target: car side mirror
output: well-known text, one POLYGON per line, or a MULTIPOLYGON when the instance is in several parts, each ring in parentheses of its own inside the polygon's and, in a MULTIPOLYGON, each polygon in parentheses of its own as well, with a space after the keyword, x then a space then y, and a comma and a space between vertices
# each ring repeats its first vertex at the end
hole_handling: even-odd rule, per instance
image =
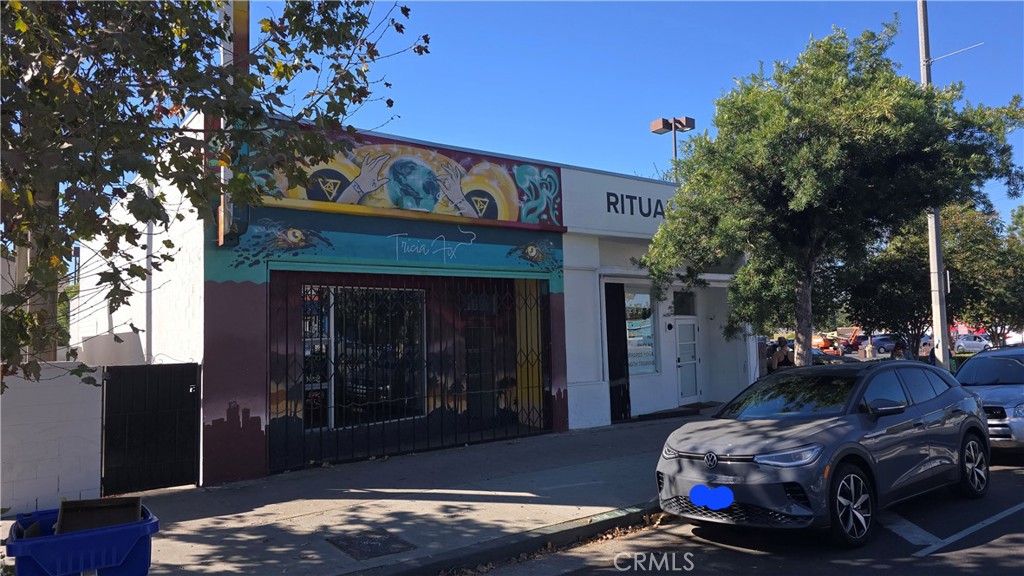
POLYGON ((876 419, 885 416, 904 413, 907 407, 906 404, 901 403, 888 399, 879 398, 874 400, 868 405, 868 414, 876 419))

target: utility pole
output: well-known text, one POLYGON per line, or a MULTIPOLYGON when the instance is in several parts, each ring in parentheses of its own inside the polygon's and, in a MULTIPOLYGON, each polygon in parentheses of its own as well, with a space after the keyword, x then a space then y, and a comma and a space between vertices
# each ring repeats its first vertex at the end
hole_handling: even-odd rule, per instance
MULTIPOLYGON (((948 339, 949 335, 946 308, 946 297, 942 251, 940 212, 940 207, 933 207, 927 210, 931 296, 932 306, 932 349, 938 364, 948 369, 950 364, 948 339)), ((928 87, 931 83, 931 62, 929 46, 927 10, 926 0, 917 0, 917 7, 921 64, 921 86, 928 87)))

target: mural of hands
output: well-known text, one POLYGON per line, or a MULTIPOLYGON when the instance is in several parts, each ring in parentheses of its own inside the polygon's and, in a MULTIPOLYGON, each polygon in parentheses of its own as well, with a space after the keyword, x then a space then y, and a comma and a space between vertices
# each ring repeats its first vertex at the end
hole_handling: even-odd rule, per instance
POLYGON ((437 178, 441 193, 445 196, 456 209, 461 216, 467 216, 476 218, 480 216, 477 211, 467 199, 462 189, 462 171, 457 167, 446 161, 441 167, 441 172, 437 178))
POLYGON ((390 179, 378 177, 382 166, 391 158, 390 154, 385 153, 371 159, 369 154, 365 155, 362 162, 360 172, 352 181, 342 194, 338 198, 336 202, 357 204, 361 198, 388 183, 390 179))

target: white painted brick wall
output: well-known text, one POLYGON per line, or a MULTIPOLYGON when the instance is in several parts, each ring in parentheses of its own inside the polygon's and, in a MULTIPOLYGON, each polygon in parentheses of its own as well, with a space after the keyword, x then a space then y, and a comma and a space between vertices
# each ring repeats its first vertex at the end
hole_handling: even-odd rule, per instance
MULTIPOLYGON (((152 346, 152 363, 201 363, 203 351, 204 283, 204 223, 193 215, 187 215, 185 221, 173 224, 168 235, 156 238, 156 245, 160 245, 164 237, 170 238, 176 247, 175 261, 162 264, 163 270, 155 273, 153 277, 151 342, 152 346)), ((146 352, 147 335, 142 333, 143 348, 146 352)), ((173 192, 165 190, 170 198, 173 192)))
MULTIPOLYGON (((72 307, 71 340, 73 346, 80 344, 87 349, 89 337, 108 332, 112 325, 115 333, 130 331, 130 324, 144 331, 139 336, 143 352, 151 363, 172 363, 201 362, 203 349, 204 243, 204 225, 176 187, 165 181, 158 181, 155 192, 164 194, 166 208, 172 222, 166 231, 159 225, 154 226, 154 237, 148 240, 145 224, 136 224, 136 228, 143 234, 142 242, 154 246, 154 253, 170 253, 174 261, 162 263, 159 271, 154 270, 149 294, 145 282, 137 282, 131 287, 135 291, 127 304, 118 309, 111 318, 104 304, 103 293, 96 290, 97 274, 106 268, 95 252, 104 241, 100 238, 82 245, 82 290, 72 307), (175 247, 169 250, 162 243, 169 239, 175 247), (151 323, 147 321, 147 305, 152 308, 151 323), (176 214, 181 214, 185 220, 177 221, 176 214)), ((124 208, 119 206, 111 210, 111 217, 120 221, 133 221, 124 208)), ((202 116, 196 115, 187 123, 194 127, 202 127, 202 116)), ((145 251, 138 250, 136 255, 140 264, 145 264, 145 251)))
POLYGON ((79 377, 67 373, 77 363, 57 363, 43 368, 41 379, 35 383, 14 376, 4 379, 9 387, 0 397, 0 453, 0 506, 11 509, 8 513, 12 514, 59 507, 62 499, 74 500, 100 497, 101 460, 102 388, 82 383, 79 377))

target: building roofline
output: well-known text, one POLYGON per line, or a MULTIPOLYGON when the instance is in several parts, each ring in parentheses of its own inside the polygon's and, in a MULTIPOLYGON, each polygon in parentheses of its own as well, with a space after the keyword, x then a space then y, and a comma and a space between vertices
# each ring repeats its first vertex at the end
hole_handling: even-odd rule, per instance
MULTIPOLYGON (((358 134, 365 134, 409 143, 449 149, 456 151, 480 154, 517 161, 536 163, 596 174, 624 178, 636 181, 645 182, 673 187, 677 187, 674 183, 658 179, 619 173, 611 171, 562 163, 548 160, 526 157, 460 146, 439 142, 418 139, 375 130, 356 129, 358 134)), ((201 112, 192 110, 183 120, 181 125, 186 125, 201 112)))
POLYGON ((416 144, 445 148, 457 151, 487 155, 512 160, 543 164, 555 167, 629 179, 639 181, 676 187, 674 183, 668 181, 614 172, 610 171, 567 164, 541 159, 525 157, 459 146, 454 146, 449 144, 406 137, 373 130, 356 130, 360 134, 364 134, 416 144))

